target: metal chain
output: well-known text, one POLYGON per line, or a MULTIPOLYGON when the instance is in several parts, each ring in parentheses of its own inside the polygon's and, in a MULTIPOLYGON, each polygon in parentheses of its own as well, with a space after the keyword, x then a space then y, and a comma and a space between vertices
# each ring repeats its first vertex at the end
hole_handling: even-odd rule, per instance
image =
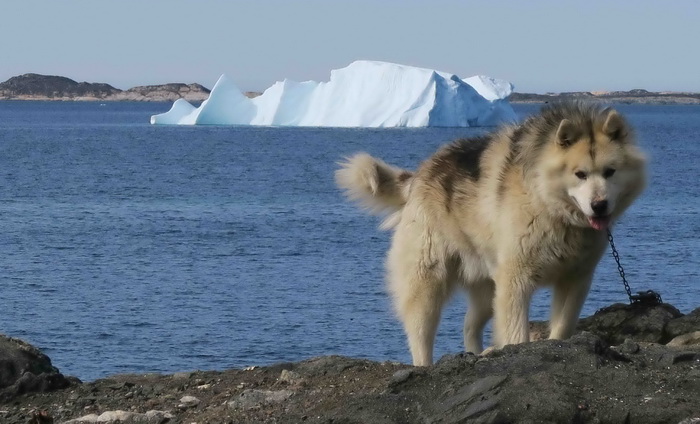
POLYGON ((646 304, 653 305, 662 303, 661 295, 651 290, 647 290, 646 292, 640 292, 636 295, 632 295, 631 289, 627 281, 624 269, 621 264, 619 254, 615 246, 613 236, 611 231, 608 227, 607 232, 608 240, 611 247, 612 255, 617 265, 617 268, 623 283, 631 304, 646 304))

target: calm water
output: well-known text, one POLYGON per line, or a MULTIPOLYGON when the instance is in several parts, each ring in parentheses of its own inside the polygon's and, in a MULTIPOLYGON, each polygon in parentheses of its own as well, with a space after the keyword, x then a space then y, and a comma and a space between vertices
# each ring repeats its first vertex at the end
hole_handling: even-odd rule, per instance
MULTIPOLYGON (((400 324, 393 317, 383 286, 383 257, 390 235, 377 231, 378 218, 368 217, 344 201, 332 181, 336 160, 361 149, 410 169, 446 140, 481 133, 484 129, 326 129, 202 127, 155 127, 147 124, 151 114, 168 111, 170 104, 0 102, 0 281, 0 332, 30 341, 44 350, 62 372, 88 380, 122 372, 170 372, 198 369, 221 369, 303 359, 318 355, 339 354, 382 360, 410 361, 400 324)), ((651 159, 651 186, 616 228, 616 238, 633 290, 654 289, 686 313, 699 305, 700 189, 697 176, 700 157, 700 106, 620 106, 634 125, 651 159)), ((613 261, 606 256, 599 269, 584 315, 613 302, 627 301, 613 261)), ((437 356, 462 349, 461 332, 465 301, 457 297, 444 313, 436 348, 437 356)), ((548 292, 541 292, 533 303, 532 318, 546 319, 548 292)), ((521 117, 537 107, 518 106, 521 117)))

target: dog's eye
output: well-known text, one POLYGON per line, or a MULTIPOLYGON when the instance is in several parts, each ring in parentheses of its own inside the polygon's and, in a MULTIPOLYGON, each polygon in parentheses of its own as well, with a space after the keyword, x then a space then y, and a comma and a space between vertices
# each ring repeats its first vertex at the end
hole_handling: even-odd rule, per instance
POLYGON ((606 168, 603 173, 603 177, 607 179, 608 178, 612 177, 615 173, 616 170, 612 168, 606 168))
POLYGON ((576 177, 582 180, 586 180, 587 178, 587 174, 583 171, 577 171, 575 174, 576 177))

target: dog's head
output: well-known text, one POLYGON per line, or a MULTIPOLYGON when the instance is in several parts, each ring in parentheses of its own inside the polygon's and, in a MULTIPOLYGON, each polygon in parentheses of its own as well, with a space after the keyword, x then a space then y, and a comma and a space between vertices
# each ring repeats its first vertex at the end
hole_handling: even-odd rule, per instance
POLYGON ((596 107, 572 109, 569 115, 564 114, 550 133, 550 139, 543 153, 548 189, 556 192, 555 196, 567 205, 570 215, 576 225, 604 230, 624 211, 641 192, 645 185, 645 158, 636 146, 631 128, 618 111, 609 108, 602 110, 596 107))

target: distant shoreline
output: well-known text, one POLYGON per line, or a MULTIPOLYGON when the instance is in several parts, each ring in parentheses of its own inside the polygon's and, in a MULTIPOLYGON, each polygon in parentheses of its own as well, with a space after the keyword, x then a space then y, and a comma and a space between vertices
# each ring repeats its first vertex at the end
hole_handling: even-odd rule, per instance
POLYGON ((583 100, 598 101, 608 103, 638 104, 681 105, 695 105, 700 104, 700 93, 686 92, 652 92, 641 89, 626 91, 600 92, 572 92, 540 94, 522 93, 512 93, 508 100, 512 103, 516 104, 521 103, 543 103, 566 100, 583 100))
MULTIPOLYGON (((521 95, 529 96, 532 94, 515 92, 508 100, 511 104, 539 104, 570 100, 587 100, 613 104, 635 104, 658 105, 700 105, 700 97, 687 97, 667 95, 657 96, 650 96, 645 98, 621 96, 608 97, 594 96, 576 96, 553 94, 555 95, 539 95, 535 98, 520 98, 521 95)), ((135 102, 170 103, 182 98, 194 104, 199 104, 207 98, 193 98, 185 96, 170 98, 151 97, 145 96, 137 98, 65 97, 31 96, 14 96, 10 97, 0 96, 0 101, 7 102, 74 102, 105 103, 135 102)), ((258 97, 259 93, 246 92, 245 95, 250 98, 258 97)))
MULTIPOLYGON (((104 83, 77 82, 65 77, 34 74, 26 74, 13 77, 0 84, 0 101, 73 101, 96 102, 122 102, 126 101, 147 102, 172 102, 182 99, 192 102, 202 102, 209 97, 210 89, 198 84, 171 83, 167 84, 134 87, 127 90, 121 90, 104 83)), ((652 92, 641 89, 627 91, 597 92, 569 92, 540 94, 514 92, 508 97, 508 101, 513 104, 544 103, 566 100, 588 100, 609 103, 677 105, 700 105, 700 93, 688 92, 652 92)), ((263 93, 250 91, 243 93, 250 98, 256 97, 263 93)))

